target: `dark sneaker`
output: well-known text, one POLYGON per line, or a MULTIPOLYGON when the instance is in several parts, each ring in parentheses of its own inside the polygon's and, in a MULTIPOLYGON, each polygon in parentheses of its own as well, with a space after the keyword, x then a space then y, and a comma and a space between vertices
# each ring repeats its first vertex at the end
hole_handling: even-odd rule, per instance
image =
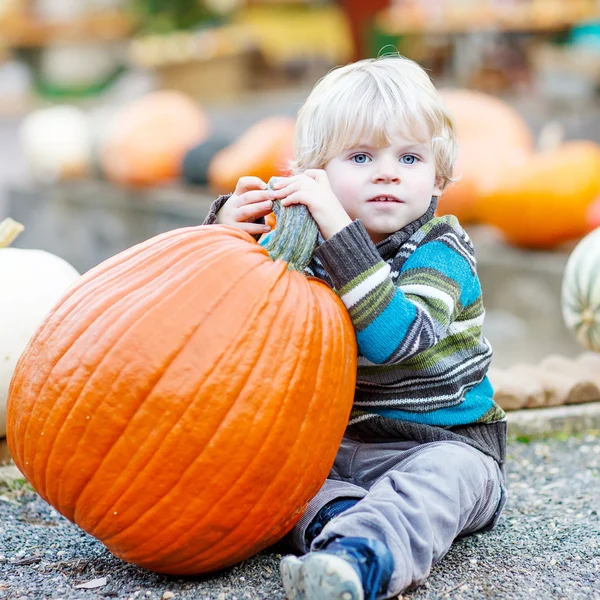
POLYGON ((280 567, 283 583, 288 600, 374 600, 378 597, 383 597, 393 570, 393 558, 386 546, 379 541, 363 538, 347 538, 341 537, 332 541, 322 550, 308 553, 301 557, 287 556, 282 559, 280 567))

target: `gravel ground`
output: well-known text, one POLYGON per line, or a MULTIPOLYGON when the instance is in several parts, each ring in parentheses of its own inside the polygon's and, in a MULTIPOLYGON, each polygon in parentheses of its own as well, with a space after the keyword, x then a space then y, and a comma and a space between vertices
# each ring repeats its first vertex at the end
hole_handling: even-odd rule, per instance
MULTIPOLYGON (((494 531, 459 540, 423 585, 406 593, 404 598, 412 600, 455 599, 600 599, 600 452, 600 437, 588 435, 574 438, 512 443, 509 447, 509 472, 510 498, 503 517, 494 531)), ((157 575, 127 564, 114 557, 98 542, 64 519, 31 491, 5 488, 0 497, 0 599, 21 600, 151 599, 280 600, 285 597, 278 576, 278 564, 283 548, 276 547, 210 578, 182 578, 157 575), (87 583, 91 589, 76 587, 87 583)))

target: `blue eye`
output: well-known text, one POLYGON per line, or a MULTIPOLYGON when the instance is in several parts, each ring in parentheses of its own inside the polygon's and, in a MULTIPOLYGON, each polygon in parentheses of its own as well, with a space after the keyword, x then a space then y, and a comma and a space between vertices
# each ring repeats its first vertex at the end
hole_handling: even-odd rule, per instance
POLYGON ((352 161, 358 164, 364 164, 370 161, 370 160, 369 156, 363 153, 362 153, 352 156, 351 159, 352 161))
POLYGON ((405 155, 401 157, 401 161, 405 164, 410 165, 415 164, 418 160, 418 158, 414 155, 405 155))

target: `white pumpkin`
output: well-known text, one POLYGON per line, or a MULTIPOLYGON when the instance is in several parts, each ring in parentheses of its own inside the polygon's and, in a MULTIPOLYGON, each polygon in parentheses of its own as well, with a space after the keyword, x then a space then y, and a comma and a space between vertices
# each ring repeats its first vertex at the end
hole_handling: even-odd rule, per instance
POLYGON ((76 179, 90 173, 92 158, 92 143, 87 114, 82 109, 67 104, 33 110, 23 120, 19 129, 19 142, 25 162, 33 178, 44 183, 53 183, 60 180, 76 179))
POLYGON ((567 262, 562 284, 562 309, 563 317, 567 327, 574 332, 579 342, 587 348, 596 351, 600 351, 600 228, 597 228, 582 239, 573 250, 567 262))
POLYGON ((41 324, 45 316, 70 285, 79 277, 78 271, 63 259, 48 252, 41 250, 6 248, 23 228, 9 218, 0 224, 0 312, 0 438, 6 435, 6 405, 9 385, 17 362, 31 337, 41 324))

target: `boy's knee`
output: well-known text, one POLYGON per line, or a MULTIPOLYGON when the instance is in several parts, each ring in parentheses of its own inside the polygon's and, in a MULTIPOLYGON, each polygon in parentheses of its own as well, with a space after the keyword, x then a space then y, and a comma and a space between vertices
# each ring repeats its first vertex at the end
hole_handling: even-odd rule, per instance
POLYGON ((479 451, 465 444, 450 442, 431 443, 424 447, 411 458, 410 463, 400 470, 410 471, 423 474, 428 473, 437 478, 449 479, 480 479, 483 484, 496 476, 498 470, 494 461, 479 451))

